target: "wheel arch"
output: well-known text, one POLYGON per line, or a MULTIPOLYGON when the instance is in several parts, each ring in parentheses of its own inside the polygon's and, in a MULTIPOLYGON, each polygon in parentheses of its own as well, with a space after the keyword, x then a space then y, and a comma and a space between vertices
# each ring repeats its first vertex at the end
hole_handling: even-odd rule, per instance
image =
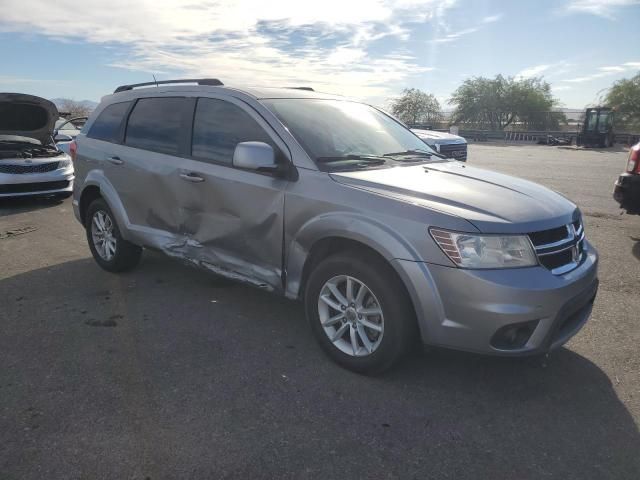
POLYGON ((80 218, 82 225, 86 225, 86 217, 88 208, 91 203, 95 200, 102 197, 100 189, 97 185, 89 185, 82 191, 79 203, 80 218))
POLYGON ((337 212, 315 217, 304 224, 293 236, 286 253, 286 296, 292 298, 299 298, 309 272, 315 262, 329 254, 342 250, 350 249, 369 252, 376 255, 391 265, 394 259, 419 260, 419 254, 399 233, 388 226, 372 218, 355 213, 337 212))
POLYGON ((130 224, 122 203, 115 189, 105 176, 102 171, 94 170, 87 175, 79 201, 79 208, 80 216, 83 226, 86 222, 86 215, 89 205, 97 198, 102 198, 107 204, 111 210, 118 226, 121 235, 125 239, 130 241, 130 224))

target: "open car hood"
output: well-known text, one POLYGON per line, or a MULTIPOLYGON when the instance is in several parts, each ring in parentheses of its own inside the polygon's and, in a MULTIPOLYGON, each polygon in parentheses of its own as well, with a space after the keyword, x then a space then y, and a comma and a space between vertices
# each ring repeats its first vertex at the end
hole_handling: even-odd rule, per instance
POLYGON ((50 101, 40 97, 25 94, 13 93, 0 93, 0 135, 8 135, 26 137, 38 140, 41 144, 45 145, 50 143, 58 113, 57 107, 50 101))

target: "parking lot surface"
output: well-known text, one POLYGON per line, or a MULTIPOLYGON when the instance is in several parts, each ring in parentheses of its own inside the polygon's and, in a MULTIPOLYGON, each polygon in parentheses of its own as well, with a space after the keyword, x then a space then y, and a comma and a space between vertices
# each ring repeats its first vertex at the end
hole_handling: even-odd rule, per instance
POLYGON ((391 372, 379 377, 359 376, 334 365, 320 352, 304 319, 301 305, 249 287, 219 280, 154 253, 146 252, 137 271, 116 276, 100 270, 91 258, 83 230, 73 217, 70 199, 60 204, 44 200, 0 200, 0 479, 323 478, 486 478, 639 479, 640 471, 640 217, 621 215, 611 196, 613 182, 626 163, 625 151, 586 151, 538 146, 470 145, 469 163, 530 179, 567 195, 583 209, 587 236, 601 253, 600 289, 591 320, 569 344, 545 360, 492 358, 446 351, 416 353, 391 372))

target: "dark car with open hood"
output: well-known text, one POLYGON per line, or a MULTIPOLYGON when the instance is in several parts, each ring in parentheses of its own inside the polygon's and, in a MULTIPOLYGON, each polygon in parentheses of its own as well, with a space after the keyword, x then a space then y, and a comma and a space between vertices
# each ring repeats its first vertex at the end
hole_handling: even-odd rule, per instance
POLYGON ((0 93, 0 197, 34 195, 42 195, 66 198, 72 194, 74 173, 71 157, 56 147, 53 134, 58 114, 56 106, 48 100, 35 96, 17 93, 0 93))

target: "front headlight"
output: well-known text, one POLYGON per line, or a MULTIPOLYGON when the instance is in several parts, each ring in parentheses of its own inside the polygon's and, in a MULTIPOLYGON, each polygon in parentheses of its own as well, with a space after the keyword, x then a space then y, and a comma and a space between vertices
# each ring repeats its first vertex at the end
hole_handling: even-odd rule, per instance
POLYGON ((72 164, 70 159, 64 159, 60 161, 59 160, 58 168, 67 168, 71 166, 71 164, 72 164))
POLYGON ((475 269, 489 269, 527 267, 537 265, 538 261, 530 241, 528 237, 523 235, 480 235, 446 231, 433 228, 429 230, 433 238, 446 255, 459 267, 475 269))

